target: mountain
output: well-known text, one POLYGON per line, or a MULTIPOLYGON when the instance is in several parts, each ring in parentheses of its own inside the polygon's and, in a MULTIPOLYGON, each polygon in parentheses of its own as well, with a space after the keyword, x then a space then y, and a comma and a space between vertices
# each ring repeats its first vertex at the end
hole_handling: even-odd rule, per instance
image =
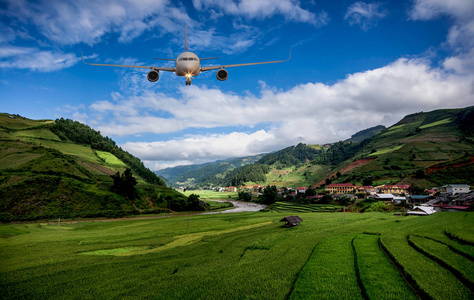
POLYGON ((116 145, 111 139, 101 136, 100 133, 81 123, 63 119, 54 120, 32 120, 20 116, 1 113, 0 121, 0 221, 44 219, 45 218, 63 218, 113 216, 119 216, 128 214, 151 213, 162 211, 165 207, 177 210, 188 208, 187 197, 167 187, 161 179, 143 165, 141 161, 116 145))
POLYGON ((225 177, 233 170, 237 168, 252 164, 262 158, 265 154, 258 154, 260 155, 250 156, 239 158, 232 158, 203 164, 184 166, 179 166, 155 171, 156 174, 164 178, 172 184, 176 186, 183 185, 190 187, 204 187, 224 185, 222 182, 225 177))
MULTIPOLYGON (((265 155, 252 165, 234 169, 220 174, 217 167, 208 173, 214 180, 212 185, 245 185, 250 184, 273 185, 285 187, 308 186, 318 187, 328 182, 352 182, 358 184, 372 181, 373 185, 390 183, 404 183, 428 187, 450 183, 466 183, 473 184, 474 164, 474 106, 461 109, 446 109, 429 112, 422 112, 408 115, 391 127, 377 126, 360 131, 347 140, 323 146, 299 144, 265 155)), ((182 184, 187 183, 188 176, 193 172, 181 174, 182 184)), ((201 180, 201 186, 205 186, 208 182, 201 180)))
POLYGON ((322 156, 313 161, 314 164, 331 165, 331 171, 324 176, 336 182, 351 182, 361 184, 365 178, 370 178, 375 184, 394 183, 403 183, 427 187, 452 183, 461 183, 474 184, 474 164, 474 107, 469 107, 462 109, 446 109, 429 112, 422 112, 408 115, 394 125, 380 132, 371 138, 360 143, 338 143, 322 156))
POLYGON ((377 126, 366 129, 360 131, 351 136, 352 137, 346 140, 344 141, 346 142, 361 142, 366 139, 368 139, 375 135, 386 128, 386 127, 382 125, 379 125, 377 126))

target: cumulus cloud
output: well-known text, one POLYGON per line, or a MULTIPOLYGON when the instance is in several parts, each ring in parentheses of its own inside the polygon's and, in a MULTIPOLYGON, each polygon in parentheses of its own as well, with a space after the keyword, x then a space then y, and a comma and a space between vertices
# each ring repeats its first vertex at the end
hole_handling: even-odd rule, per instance
POLYGON ((36 1, 20 0, 6 0, 7 9, 3 14, 17 19, 25 23, 31 23, 37 27, 40 33, 53 42, 65 45, 70 45, 82 42, 92 45, 99 42, 104 35, 110 32, 120 33, 119 42, 128 42, 140 35, 146 30, 150 30, 154 28, 161 28, 169 32, 175 32, 182 29, 178 24, 186 23, 195 24, 182 8, 173 6, 169 0, 97 0, 88 2, 68 0, 40 0, 36 1))
POLYGON ((454 24, 450 29, 447 39, 448 43, 453 47, 464 48, 470 48, 474 47, 474 1, 470 0, 415 0, 415 4, 410 12, 410 18, 414 20, 429 20, 443 15, 447 15, 454 19, 454 24))
POLYGON ((132 153, 150 162, 171 164, 175 161, 209 161, 228 157, 251 155, 275 150, 302 142, 307 144, 332 142, 348 138, 357 131, 380 124, 391 125, 408 113, 431 110, 441 108, 464 107, 472 104, 474 76, 457 74, 451 70, 430 67, 429 62, 419 59, 400 59, 388 65, 377 69, 352 74, 332 85, 317 83, 302 84, 285 91, 276 90, 263 84, 259 95, 238 95, 207 87, 181 87, 178 97, 148 91, 141 95, 125 98, 118 97, 115 102, 101 101, 92 105, 90 109, 110 117, 112 121, 95 126, 104 134, 116 136, 149 133, 163 134, 199 128, 221 128, 223 133, 211 135, 192 135, 185 138, 156 142, 127 143, 122 146, 132 153), (243 126, 246 132, 239 132, 243 126))
POLYGON ((48 72, 70 67, 78 62, 81 59, 72 53, 64 53, 60 51, 54 51, 40 50, 34 47, 1 46, 0 47, 0 68, 10 68, 27 69, 44 72, 48 72))
POLYGON ((263 19, 271 17, 275 15, 283 15, 287 20, 295 22, 309 23, 318 26, 325 25, 328 21, 328 16, 326 12, 322 11, 317 14, 301 7, 297 1, 291 0, 264 0, 262 1, 246 0, 193 0, 193 4, 196 9, 201 11, 209 8, 223 11, 227 14, 242 16, 252 19, 263 19))
POLYGON ((349 7, 345 15, 344 19, 348 21, 351 26, 355 25, 360 26, 362 30, 366 31, 377 24, 378 20, 383 18, 387 16, 388 12, 381 7, 381 3, 366 3, 361 1, 353 4, 349 7))

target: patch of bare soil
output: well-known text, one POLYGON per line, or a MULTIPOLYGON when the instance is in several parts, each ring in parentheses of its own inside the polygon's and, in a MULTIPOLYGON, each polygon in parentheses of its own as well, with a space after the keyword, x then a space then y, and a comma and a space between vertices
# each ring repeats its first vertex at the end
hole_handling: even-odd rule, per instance
POLYGON ((107 168, 107 167, 92 163, 86 162, 80 162, 80 164, 82 164, 87 169, 92 172, 101 175, 114 175, 115 173, 114 171, 107 168))
MULTIPOLYGON (((347 166, 339 170, 340 173, 343 174, 347 173, 347 172, 351 171, 356 168, 364 165, 376 159, 377 158, 363 158, 365 159, 360 159, 356 161, 353 162, 347 166)), ((321 186, 321 185, 325 183, 325 179, 312 186, 312 188, 316 188, 321 186)), ((337 171, 328 176, 328 178, 330 178, 336 176, 337 171)))
POLYGON ((467 165, 474 164, 474 156, 471 156, 469 160, 465 162, 458 164, 448 165, 444 163, 439 164, 431 166, 426 170, 426 174, 428 175, 435 172, 449 168, 454 168, 461 167, 467 165))

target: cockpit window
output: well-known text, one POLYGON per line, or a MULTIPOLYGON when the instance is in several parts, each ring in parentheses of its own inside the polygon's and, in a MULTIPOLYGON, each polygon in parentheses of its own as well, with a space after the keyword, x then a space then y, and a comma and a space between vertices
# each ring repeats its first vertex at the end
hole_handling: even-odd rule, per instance
POLYGON ((184 59, 183 57, 183 61, 187 61, 189 59, 185 57, 184 59))
POLYGON ((178 61, 182 61, 184 59, 180 58, 179 57, 178 61))

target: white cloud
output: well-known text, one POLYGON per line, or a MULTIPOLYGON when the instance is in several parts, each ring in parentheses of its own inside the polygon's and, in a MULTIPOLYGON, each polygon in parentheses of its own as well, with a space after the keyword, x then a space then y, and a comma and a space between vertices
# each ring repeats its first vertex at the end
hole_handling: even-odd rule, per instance
POLYGON ((470 0, 415 0, 415 4, 410 12, 410 18, 414 20, 429 20, 443 15, 447 15, 453 18, 455 24, 450 28, 447 40, 451 46, 460 50, 474 47, 474 1, 470 0))
POLYGON ((70 45, 82 42, 92 45, 100 41, 105 34, 112 32, 120 33, 119 42, 128 42, 140 35, 146 30, 161 28, 168 32, 175 32, 182 29, 180 23, 195 24, 185 12, 183 8, 174 7, 169 0, 98 0, 92 1, 56 0, 40 0, 36 1, 20 0, 6 0, 7 8, 5 15, 18 19, 24 23, 32 23, 37 27, 40 33, 53 42, 65 45, 70 45))
POLYGON ((377 24, 378 20, 383 18, 387 16, 388 12, 381 7, 381 3, 366 3, 361 1, 353 4, 349 7, 345 15, 344 19, 348 21, 351 26, 356 25, 360 26, 362 30, 366 31, 377 24))
POLYGON ((178 97, 148 91, 140 95, 121 99, 117 98, 114 102, 101 101, 94 104, 89 108, 111 119, 108 123, 102 123, 96 128, 106 135, 116 136, 149 133, 162 134, 201 128, 222 128, 223 133, 212 135, 189 135, 185 138, 158 142, 127 143, 122 146, 133 154, 150 162, 170 164, 176 161, 204 162, 229 157, 249 155, 276 150, 302 142, 307 144, 332 142, 348 138, 357 131, 380 124, 391 125, 401 119, 404 115, 418 111, 427 111, 440 108, 465 107, 472 104, 474 76, 463 74, 459 75, 453 67, 448 70, 430 67, 429 62, 418 59, 400 59, 382 68, 352 74, 332 85, 317 83, 302 84, 285 91, 277 90, 262 83, 262 89, 259 95, 238 95, 211 88, 194 86, 180 88, 178 97), (239 132, 234 128, 243 128, 247 132, 239 132))
POLYGON ((262 0, 260 1, 248 0, 193 0, 193 4, 196 9, 201 11, 211 8, 223 11, 227 14, 241 16, 252 19, 263 19, 271 17, 275 15, 283 15, 287 20, 295 22, 309 23, 318 26, 325 25, 329 19, 326 12, 322 11, 317 14, 301 7, 297 1, 289 0, 262 0))
POLYGON ((472 19, 474 12, 474 2, 471 0, 414 0, 414 5, 410 13, 410 17, 415 20, 428 20, 441 15, 450 15, 458 19, 472 19))
POLYGON ((44 72, 48 72, 70 67, 78 62, 81 59, 72 53, 65 53, 58 51, 52 51, 42 50, 32 47, 24 47, 10 46, 0 46, 0 68, 10 68, 27 69, 44 72))

